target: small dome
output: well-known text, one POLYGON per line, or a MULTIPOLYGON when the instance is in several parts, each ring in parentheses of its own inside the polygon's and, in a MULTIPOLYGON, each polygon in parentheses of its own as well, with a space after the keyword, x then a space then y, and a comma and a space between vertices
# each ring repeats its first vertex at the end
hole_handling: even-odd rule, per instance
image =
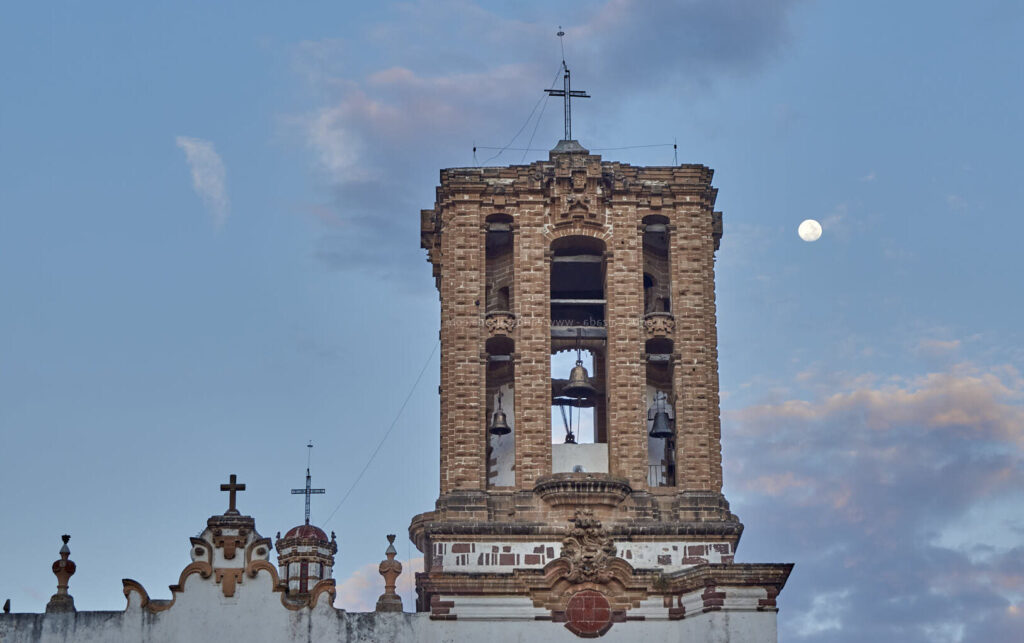
POLYGON ((328 541, 328 538, 324 531, 317 527, 309 524, 305 524, 293 528, 286 533, 285 538, 297 538, 316 539, 324 541, 328 541))

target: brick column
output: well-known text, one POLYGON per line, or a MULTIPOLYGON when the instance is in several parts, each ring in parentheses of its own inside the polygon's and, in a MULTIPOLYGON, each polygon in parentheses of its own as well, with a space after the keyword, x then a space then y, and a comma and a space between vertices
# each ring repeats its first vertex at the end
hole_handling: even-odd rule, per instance
POLYGON ((522 206, 517 217, 514 250, 515 306, 519 321, 516 351, 520 355, 515 371, 517 415, 515 448, 516 466, 516 484, 519 489, 531 490, 538 477, 551 473, 551 434, 550 419, 551 395, 550 372, 550 262, 548 258, 548 243, 542 231, 548 219, 543 206, 539 203, 522 206))
POLYGON ((717 325, 715 279, 715 249, 712 228, 712 214, 710 206, 706 211, 706 227, 703 234, 705 322, 706 332, 706 341, 705 366, 707 374, 707 396, 705 402, 705 411, 708 421, 709 455, 708 459, 710 487, 713 491, 721 492, 723 483, 721 443, 721 429, 718 352, 717 347, 717 325))
POLYGON ((711 441, 716 440, 715 449, 719 448, 708 416, 709 370, 718 366, 708 364, 707 303, 705 280, 709 278, 707 267, 711 257, 706 257, 705 235, 710 240, 711 213, 701 208, 690 206, 676 211, 673 217, 677 232, 670 237, 670 259, 673 293, 671 305, 675 323, 675 351, 678 355, 677 367, 673 373, 676 398, 677 451, 676 455, 678 486, 682 491, 717 490, 710 477, 711 441))
MULTIPOLYGON (((616 225, 612 237, 607 240, 605 297, 607 301, 606 318, 608 335, 607 382, 609 470, 611 474, 627 478, 634 490, 647 489, 647 446, 644 401, 646 376, 644 363, 641 358, 644 343, 641 327, 643 312, 643 287, 642 238, 636 221, 632 224, 616 225)), ((616 221, 626 221, 637 216, 635 208, 627 208, 612 215, 616 221)))
POLYGON ((445 264, 442 282, 442 357, 441 478, 442 494, 454 490, 478 490, 484 488, 486 477, 486 425, 483 395, 485 373, 481 364, 480 354, 483 343, 483 330, 479 322, 483 304, 481 297, 485 267, 477 204, 460 202, 450 206, 455 212, 444 212, 445 226, 441 241, 445 264))

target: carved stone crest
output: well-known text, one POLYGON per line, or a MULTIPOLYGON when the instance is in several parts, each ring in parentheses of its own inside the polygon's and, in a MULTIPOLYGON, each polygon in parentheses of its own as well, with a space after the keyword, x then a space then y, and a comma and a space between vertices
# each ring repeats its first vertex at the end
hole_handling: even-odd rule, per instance
POLYGON ((573 526, 562 543, 561 557, 567 560, 569 565, 569 572, 565 579, 573 583, 588 582, 604 583, 611 579, 609 564, 616 556, 616 549, 612 540, 599 521, 594 516, 592 510, 577 510, 574 518, 570 519, 573 526))
POLYGON ((666 337, 670 336, 674 333, 675 327, 674 317, 669 313, 656 313, 647 313, 643 321, 645 333, 647 338, 658 337, 666 337))
POLYGON ((516 324, 516 318, 513 313, 504 311, 496 311, 487 313, 484 324, 490 336, 499 335, 511 335, 515 328, 516 324))

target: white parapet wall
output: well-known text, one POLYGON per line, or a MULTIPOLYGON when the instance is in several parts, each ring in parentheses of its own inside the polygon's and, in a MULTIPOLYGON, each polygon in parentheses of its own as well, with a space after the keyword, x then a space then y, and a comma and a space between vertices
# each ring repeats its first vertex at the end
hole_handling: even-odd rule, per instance
MULTIPOLYGON (((137 608, 121 612, 85 612, 62 614, 18 614, 0 615, 0 639, 5 643, 222 643, 226 641, 243 641, 247 643, 378 642, 411 643, 415 642, 436 643, 459 641, 496 643, 532 641, 574 642, 582 640, 561 624, 545 621, 498 618, 475 620, 432 621, 428 614, 396 613, 348 613, 325 604, 291 613, 279 605, 257 609, 256 603, 242 598, 235 604, 177 611, 178 606, 166 612, 149 614, 137 608)), ((724 610, 698 614, 681 620, 651 620, 616 623, 600 639, 609 643, 633 641, 724 643, 776 643, 776 612, 734 611, 724 610)))

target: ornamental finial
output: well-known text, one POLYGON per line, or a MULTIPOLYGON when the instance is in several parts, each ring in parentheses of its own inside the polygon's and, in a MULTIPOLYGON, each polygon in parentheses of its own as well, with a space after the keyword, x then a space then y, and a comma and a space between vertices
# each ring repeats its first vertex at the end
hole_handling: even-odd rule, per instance
POLYGON ((52 570, 58 580, 57 591, 51 598, 46 607, 46 613, 63 612, 76 612, 73 598, 68 592, 69 580, 76 570, 76 564, 69 559, 70 551, 68 544, 71 536, 66 534, 61 536, 63 544, 60 550, 60 559, 53 563, 52 570))
POLYGON ((390 533, 387 537, 389 545, 385 553, 386 559, 382 561, 379 567, 379 572, 385 579, 385 591, 378 599, 376 606, 376 612, 403 612, 402 599, 396 592, 396 580, 402 571, 402 564, 395 559, 397 552, 394 546, 395 535, 390 533))

